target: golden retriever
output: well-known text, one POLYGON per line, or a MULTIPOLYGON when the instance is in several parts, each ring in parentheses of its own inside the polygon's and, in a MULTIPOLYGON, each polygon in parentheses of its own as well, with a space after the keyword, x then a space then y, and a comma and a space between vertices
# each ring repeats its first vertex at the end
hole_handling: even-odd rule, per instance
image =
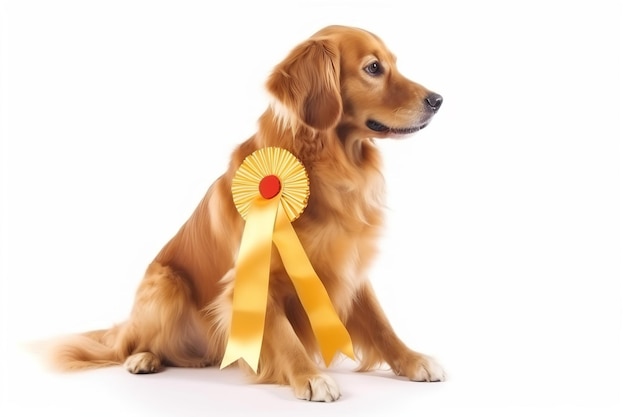
MULTIPOLYGON (((298 158, 307 169, 310 182, 310 197, 306 209, 293 225, 310 260, 326 289, 338 316, 348 330, 362 371, 386 362, 397 374, 414 381, 442 381, 445 377, 443 370, 432 358, 409 349, 396 335, 377 300, 368 279, 367 271, 376 253, 376 247, 383 223, 384 183, 375 138, 405 137, 425 127, 441 105, 443 97, 402 76, 396 68, 396 58, 376 35, 362 29, 342 26, 328 26, 294 48, 272 71, 266 85, 273 100, 258 121, 258 131, 234 150, 228 169, 209 189, 192 215, 149 265, 137 291, 133 309, 128 320, 112 328, 71 336, 54 346, 52 359, 59 368, 66 370, 120 364, 134 374, 158 372, 164 366, 201 367, 219 364, 224 355, 231 320, 234 268, 244 223, 232 200, 231 185, 234 174, 246 156, 263 147, 274 146, 286 149, 298 158)), ((333 379, 321 372, 318 365, 319 350, 308 320, 279 257, 273 255, 265 329, 256 381, 291 385, 297 398, 315 401, 334 401, 340 397, 340 391, 333 379)))

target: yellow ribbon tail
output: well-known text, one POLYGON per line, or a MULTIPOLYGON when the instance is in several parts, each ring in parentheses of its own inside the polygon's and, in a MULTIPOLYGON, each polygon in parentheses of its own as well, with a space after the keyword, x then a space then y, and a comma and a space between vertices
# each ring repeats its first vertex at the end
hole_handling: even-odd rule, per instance
POLYGON ((235 265, 235 275, 230 333, 225 352, 220 368, 220 370, 241 358, 257 373, 258 368, 266 314, 273 232, 280 200, 279 196, 269 200, 258 198, 251 204, 247 217, 242 236, 239 253, 235 265))
POLYGON ((278 250, 285 268, 293 283, 303 307, 309 319, 313 331, 319 344, 322 356, 327 366, 331 363, 336 352, 340 351, 354 360, 354 353, 351 339, 347 330, 339 318, 323 284, 313 268, 299 239, 288 217, 282 204, 280 204, 277 213, 273 237, 274 243, 278 250))

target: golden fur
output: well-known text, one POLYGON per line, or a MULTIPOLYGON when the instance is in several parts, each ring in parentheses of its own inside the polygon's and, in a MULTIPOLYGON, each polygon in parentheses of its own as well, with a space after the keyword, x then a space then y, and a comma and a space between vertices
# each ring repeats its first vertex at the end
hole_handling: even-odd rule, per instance
MULTIPOLYGON (((383 222, 384 183, 380 165, 380 155, 372 139, 407 135, 426 125, 441 103, 441 97, 402 76, 396 69, 395 58, 377 36, 357 28, 333 26, 323 29, 295 48, 270 74, 266 87, 274 100, 258 121, 258 131, 234 151, 227 171, 211 186, 193 214, 150 264, 138 289, 132 313, 127 321, 112 328, 73 336, 58 344, 53 351, 54 362, 62 369, 77 369, 123 363, 131 373, 154 373, 164 366, 200 367, 219 364, 223 356, 230 323, 234 264, 244 224, 232 201, 230 189, 233 175, 246 156, 265 145, 286 148, 301 160, 310 175, 311 196, 305 212, 293 225, 312 263, 323 282, 340 317, 350 333, 363 370, 385 362, 398 374, 419 381, 443 381, 444 373, 433 359, 408 349, 394 332, 377 301, 368 280, 367 271, 376 253, 376 244, 383 222)), ((291 385, 297 397, 317 401, 334 401, 340 396, 336 383, 319 371, 317 345, 301 305, 278 257, 273 256, 266 325, 257 381, 291 385)))

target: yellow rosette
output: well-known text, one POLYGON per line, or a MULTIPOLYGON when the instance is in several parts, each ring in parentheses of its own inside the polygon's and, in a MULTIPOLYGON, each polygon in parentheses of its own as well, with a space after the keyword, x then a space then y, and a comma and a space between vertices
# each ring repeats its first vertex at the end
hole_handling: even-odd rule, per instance
POLYGON ((301 215, 307 204, 309 196, 309 180, 305 168, 297 158, 285 149, 267 146, 247 156, 233 178, 232 187, 233 200, 239 212, 246 221, 236 262, 231 327, 224 357, 221 364, 221 369, 241 358, 257 373, 265 324, 272 245, 276 246, 286 271, 291 279, 317 339, 323 359, 328 367, 337 350, 354 359, 352 343, 348 332, 340 320, 322 283, 312 266, 291 223, 301 215))

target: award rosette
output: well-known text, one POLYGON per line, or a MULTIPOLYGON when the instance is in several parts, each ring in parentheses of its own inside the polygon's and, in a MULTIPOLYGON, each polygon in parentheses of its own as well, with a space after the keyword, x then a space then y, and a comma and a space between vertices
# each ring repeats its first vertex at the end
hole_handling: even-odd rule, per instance
POLYGON ((264 331, 269 286, 272 245, 276 247, 286 271, 292 281, 302 305, 308 317, 325 363, 329 365, 337 350, 354 359, 352 343, 348 332, 338 317, 324 286, 311 264, 291 223, 303 213, 309 199, 309 180, 305 168, 297 158, 285 149, 274 147, 266 147, 258 150, 246 157, 233 178, 231 191, 235 205, 245 221, 239 252, 235 265, 235 273, 231 327, 225 353, 221 365, 221 369, 241 358, 257 373, 264 331))

